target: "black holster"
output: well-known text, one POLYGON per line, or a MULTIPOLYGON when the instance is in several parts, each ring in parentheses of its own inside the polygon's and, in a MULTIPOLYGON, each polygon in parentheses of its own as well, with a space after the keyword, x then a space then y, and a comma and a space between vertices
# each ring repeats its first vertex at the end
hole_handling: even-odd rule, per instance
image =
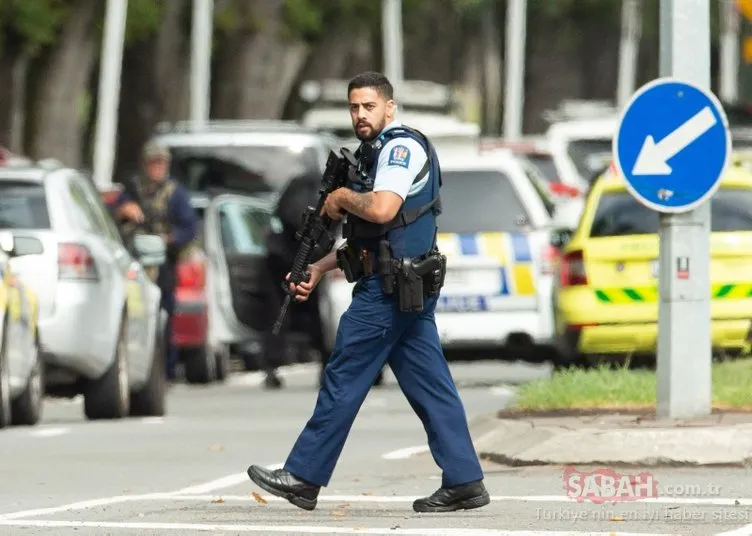
POLYGON ((351 283, 356 282, 364 273, 364 268, 361 260, 357 252, 347 242, 336 250, 336 255, 337 267, 342 270, 347 281, 351 283))
POLYGON ((395 284, 398 296, 399 310, 403 312, 418 312, 423 310, 425 298, 437 295, 443 286, 446 269, 446 257, 437 250, 433 250, 429 254, 415 258, 396 259, 392 257, 388 241, 382 240, 379 245, 379 254, 378 265, 382 283, 382 289, 386 295, 393 295, 395 284))

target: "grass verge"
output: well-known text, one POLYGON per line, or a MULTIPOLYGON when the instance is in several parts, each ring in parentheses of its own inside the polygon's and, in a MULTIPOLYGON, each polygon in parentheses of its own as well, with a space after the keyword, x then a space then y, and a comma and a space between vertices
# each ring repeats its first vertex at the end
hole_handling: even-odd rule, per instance
MULTIPOLYGON (((591 370, 575 369, 555 373, 551 378, 533 381, 519 386, 512 409, 538 411, 565 409, 615 408, 634 409, 654 407, 656 402, 656 372, 649 370, 630 370, 626 368, 613 368, 605 365, 591 370)), ((720 409, 736 409, 748 411, 752 409, 752 360, 746 359, 714 363, 712 367, 712 384, 713 406, 720 409)))

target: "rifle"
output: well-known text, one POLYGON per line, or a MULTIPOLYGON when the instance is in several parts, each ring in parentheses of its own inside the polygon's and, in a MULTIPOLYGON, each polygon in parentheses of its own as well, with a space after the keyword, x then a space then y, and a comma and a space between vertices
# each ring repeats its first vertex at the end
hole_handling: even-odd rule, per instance
POLYGON ((148 210, 148 205, 145 204, 139 190, 136 186, 132 177, 129 176, 122 179, 123 191, 127 194, 131 201, 138 205, 144 215, 144 220, 143 224, 148 233, 153 233, 153 215, 148 210))
POLYGON ((290 284, 296 285, 310 280, 310 274, 307 270, 314 253, 314 248, 318 245, 325 253, 329 253, 335 243, 334 230, 338 222, 327 215, 320 215, 322 209, 327 196, 336 189, 345 185, 351 172, 358 173, 358 161, 350 150, 342 147, 338 156, 334 151, 330 152, 322 179, 321 185, 318 191, 319 197, 315 207, 310 206, 305 210, 302 218, 303 222, 301 229, 297 231, 295 237, 300 243, 295 255, 289 279, 281 284, 287 293, 272 332, 275 337, 279 334, 294 292, 290 290, 290 284))

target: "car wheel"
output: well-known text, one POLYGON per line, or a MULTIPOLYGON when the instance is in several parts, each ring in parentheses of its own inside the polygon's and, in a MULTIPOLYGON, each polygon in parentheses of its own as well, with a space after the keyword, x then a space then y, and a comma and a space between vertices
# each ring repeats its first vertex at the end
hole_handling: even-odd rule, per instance
POLYGON ((126 325, 123 321, 115 350, 115 357, 109 369, 100 378, 88 381, 84 395, 84 411, 87 419, 117 419, 125 417, 129 413, 130 401, 130 396, 127 353, 126 325))
POLYGON ((10 373, 8 365, 7 352, 7 337, 8 325, 6 324, 3 330, 3 334, 0 351, 0 429, 10 425, 12 416, 11 411, 10 384, 10 373))
POLYGON ((44 367, 40 356, 38 339, 36 337, 32 348, 34 364, 32 368, 24 391, 12 404, 12 421, 14 425, 34 425, 38 423, 41 417, 44 400, 44 367))
POLYGON ((228 345, 224 344, 220 344, 220 349, 215 352, 216 364, 215 370, 216 374, 216 380, 220 382, 224 382, 229 374, 230 360, 230 354, 228 345))
POLYGON ((151 369, 146 385, 139 391, 131 394, 130 411, 131 416, 162 416, 165 414, 166 384, 166 350, 164 342, 164 330, 157 326, 155 333, 154 348, 151 369))
POLYGON ((196 348, 191 348, 181 349, 181 352, 185 367, 185 377, 187 382, 193 384, 204 384, 209 383, 214 380, 216 373, 216 362, 215 355, 207 345, 196 348))

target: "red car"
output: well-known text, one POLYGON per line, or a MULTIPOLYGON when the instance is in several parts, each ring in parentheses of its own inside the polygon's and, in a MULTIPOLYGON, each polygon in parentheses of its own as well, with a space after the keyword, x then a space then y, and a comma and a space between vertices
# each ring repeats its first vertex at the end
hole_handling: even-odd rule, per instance
MULTIPOLYGON (((209 310, 206 286, 206 276, 207 258, 203 250, 196 249, 190 257, 180 260, 177 267, 177 284, 175 294, 176 301, 172 327, 172 343, 179 348, 179 359, 184 364, 185 378, 188 383, 208 383, 215 380, 225 380, 229 366, 229 356, 213 348, 209 336, 209 310)), ((109 188, 100 190, 104 203, 111 208, 122 191, 122 186, 114 184, 109 188)))

